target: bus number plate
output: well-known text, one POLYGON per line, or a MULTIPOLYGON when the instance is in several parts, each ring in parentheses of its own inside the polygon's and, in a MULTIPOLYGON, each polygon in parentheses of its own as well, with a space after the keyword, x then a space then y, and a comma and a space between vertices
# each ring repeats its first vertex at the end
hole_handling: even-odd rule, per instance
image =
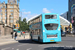
POLYGON ((55 40, 51 40, 49 41, 53 41, 55 40))

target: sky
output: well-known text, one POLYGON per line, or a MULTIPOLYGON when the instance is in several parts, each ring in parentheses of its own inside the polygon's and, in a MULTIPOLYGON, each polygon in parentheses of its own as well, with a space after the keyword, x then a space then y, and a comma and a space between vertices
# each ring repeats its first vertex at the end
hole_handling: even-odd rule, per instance
MULTIPOLYGON (((19 4, 20 12, 20 17, 22 17, 22 19, 25 18, 28 20, 33 17, 39 14, 46 13, 56 13, 60 15, 68 11, 68 0, 20 0, 19 4)), ((7 0, 0 0, 0 2, 1 2, 5 1, 7 4, 7 0)))

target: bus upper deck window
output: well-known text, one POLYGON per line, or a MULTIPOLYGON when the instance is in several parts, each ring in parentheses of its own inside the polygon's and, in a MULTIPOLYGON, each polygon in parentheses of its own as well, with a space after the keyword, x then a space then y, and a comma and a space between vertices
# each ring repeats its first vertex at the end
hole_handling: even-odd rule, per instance
POLYGON ((56 19, 58 17, 55 15, 45 15, 45 19, 56 19))

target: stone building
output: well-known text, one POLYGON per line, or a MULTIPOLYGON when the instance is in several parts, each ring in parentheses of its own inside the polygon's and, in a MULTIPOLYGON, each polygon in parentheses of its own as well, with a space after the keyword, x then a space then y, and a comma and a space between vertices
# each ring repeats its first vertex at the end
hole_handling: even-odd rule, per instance
POLYGON ((10 35, 13 30, 13 28, 8 26, 4 26, 4 24, 0 24, 0 36, 3 35, 10 35))
POLYGON ((13 29, 12 29, 14 25, 16 25, 19 19, 19 2, 18 4, 17 0, 8 0, 8 2, 7 3, 3 2, 2 4, 0 1, 0 35, 6 35, 11 33, 13 29))
POLYGON ((15 24, 16 26, 16 24, 19 19, 19 3, 17 3, 17 0, 8 0, 8 3, 3 2, 3 3, 0 2, 1 13, 0 14, 1 22, 5 24, 7 24, 7 26, 9 26, 13 27, 15 24))

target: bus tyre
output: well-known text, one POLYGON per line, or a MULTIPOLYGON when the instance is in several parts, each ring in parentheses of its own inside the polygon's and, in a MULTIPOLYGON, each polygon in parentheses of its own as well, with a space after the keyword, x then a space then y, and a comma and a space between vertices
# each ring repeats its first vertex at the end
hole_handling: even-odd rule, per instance
POLYGON ((40 37, 38 37, 38 42, 40 42, 40 37))

